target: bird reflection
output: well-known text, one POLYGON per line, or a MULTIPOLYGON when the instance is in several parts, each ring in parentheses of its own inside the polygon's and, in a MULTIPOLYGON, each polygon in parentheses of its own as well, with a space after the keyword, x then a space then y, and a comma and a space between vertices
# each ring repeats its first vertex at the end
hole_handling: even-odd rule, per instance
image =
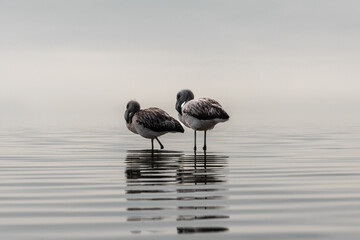
POLYGON ((128 151, 125 161, 126 163, 126 199, 128 203, 128 217, 127 218, 128 222, 143 222, 134 226, 130 232, 138 234, 144 232, 157 232, 164 227, 161 222, 173 225, 176 229, 178 234, 188 233, 211 232, 227 231, 229 229, 223 226, 217 227, 212 227, 219 222, 222 226, 229 217, 221 212, 225 208, 221 203, 226 200, 226 178, 224 172, 227 168, 227 156, 215 155, 209 155, 204 152, 204 155, 187 155, 181 152, 160 150, 154 152, 143 150, 139 151, 128 151), (201 227, 196 227, 196 222, 201 222, 201 227), (208 220, 210 227, 203 227, 208 220), (149 227, 145 225, 152 223, 149 227), (188 222, 190 226, 185 226, 188 222), (155 226, 154 223, 160 223, 155 226))

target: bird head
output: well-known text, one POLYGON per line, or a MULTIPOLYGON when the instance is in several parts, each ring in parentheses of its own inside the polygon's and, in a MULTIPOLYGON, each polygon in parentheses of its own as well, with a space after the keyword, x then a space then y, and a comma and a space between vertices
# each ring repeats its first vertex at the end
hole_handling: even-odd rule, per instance
POLYGON ((193 99, 194 99, 194 95, 192 91, 188 89, 184 89, 180 91, 179 91, 176 96, 177 100, 175 107, 175 109, 180 113, 178 114, 182 115, 182 109, 181 111, 182 104, 187 102, 193 99))
POLYGON ((140 110, 140 104, 136 101, 132 100, 127 103, 126 110, 124 116, 124 117, 127 123, 131 123, 133 118, 134 114, 140 110))

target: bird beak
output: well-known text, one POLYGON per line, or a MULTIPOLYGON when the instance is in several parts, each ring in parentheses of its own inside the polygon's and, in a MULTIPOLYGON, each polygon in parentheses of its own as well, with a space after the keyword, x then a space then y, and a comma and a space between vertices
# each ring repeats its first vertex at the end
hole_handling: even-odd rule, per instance
POLYGON ((182 115, 181 106, 181 105, 178 101, 175 106, 176 111, 177 110, 180 115, 182 115))
POLYGON ((127 123, 130 123, 129 113, 128 110, 126 110, 124 116, 125 119, 127 123))

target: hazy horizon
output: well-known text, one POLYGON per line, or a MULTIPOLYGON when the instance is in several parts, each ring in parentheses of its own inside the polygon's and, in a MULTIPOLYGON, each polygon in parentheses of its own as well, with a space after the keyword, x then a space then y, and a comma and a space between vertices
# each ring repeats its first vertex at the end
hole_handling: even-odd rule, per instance
POLYGON ((358 62, 360 57, 359 2, 355 1, 260 1, 30 1, 0 1, 0 77, 1 81, 0 96, 1 126, 34 124, 45 125, 115 125, 123 122, 123 111, 128 100, 137 99, 143 107, 157 106, 176 116, 174 107, 176 93, 183 88, 191 88, 196 97, 211 97, 221 102, 234 121, 245 124, 256 123, 305 123, 357 124, 360 119, 360 87, 358 62))

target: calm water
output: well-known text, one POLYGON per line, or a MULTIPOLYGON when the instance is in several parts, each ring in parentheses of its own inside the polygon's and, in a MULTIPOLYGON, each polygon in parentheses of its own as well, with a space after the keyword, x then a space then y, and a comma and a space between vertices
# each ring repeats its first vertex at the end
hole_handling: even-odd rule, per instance
MULTIPOLYGON (((192 150, 192 131, 187 131, 184 135, 172 134, 161 137, 166 151, 156 151, 153 156, 147 149, 151 143, 120 128, 88 129, 2 129, 0 133, 0 233, 1 239, 140 239, 344 239, 356 239, 360 234, 360 128, 273 128, 257 127, 226 129, 219 127, 209 134, 207 155, 199 150, 195 156, 192 150)), ((199 133, 198 143, 200 150, 202 138, 199 133)))

